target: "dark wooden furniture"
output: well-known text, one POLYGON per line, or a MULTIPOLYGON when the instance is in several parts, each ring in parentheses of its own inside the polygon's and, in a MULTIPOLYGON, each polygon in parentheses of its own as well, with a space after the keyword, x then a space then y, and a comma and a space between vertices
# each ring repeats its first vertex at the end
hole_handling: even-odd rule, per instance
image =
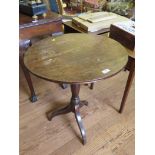
MULTIPOLYGON (((94 33, 90 32, 88 33, 95 34, 100 35, 104 33, 110 32, 109 37, 116 40, 122 44, 123 46, 127 47, 128 55, 128 61, 126 66, 125 69, 129 71, 129 74, 128 79, 126 84, 124 93, 122 99, 120 107, 119 112, 122 113, 125 106, 126 101, 128 96, 131 85, 134 78, 135 70, 135 55, 134 51, 135 43, 135 36, 130 34, 125 31, 118 29, 119 28, 111 24, 110 29, 105 29, 95 32, 94 33)), ((71 22, 73 21, 69 21, 67 22, 63 22, 64 26, 64 33, 87 33, 89 32, 87 32, 73 23, 71 22)), ((94 87, 94 83, 91 83, 90 85, 90 89, 93 89, 94 87)))
POLYGON ((20 52, 19 57, 19 61, 23 71, 29 87, 31 94, 30 100, 34 103, 37 99, 33 86, 29 72, 27 70, 24 65, 23 60, 23 56, 27 48, 31 45, 31 41, 29 41, 33 38, 42 36, 48 34, 53 35, 51 36, 62 34, 63 31, 62 26, 62 20, 61 15, 51 12, 48 12, 46 17, 44 17, 40 16, 38 20, 36 22, 32 22, 32 17, 19 13, 19 50, 20 52))
POLYGON ((114 25, 111 25, 110 30, 110 32, 109 37, 113 39, 114 39, 119 42, 124 46, 127 48, 128 54, 128 60, 127 64, 125 68, 125 70, 128 70, 129 72, 129 74, 125 88, 123 96, 120 107, 119 112, 122 113, 124 109, 125 105, 129 92, 132 82, 134 78, 135 72, 135 53, 134 49, 135 45, 135 35, 132 34, 122 29, 121 29, 114 25))
POLYGON ((117 74, 123 69, 126 64, 127 60, 127 54, 126 50, 122 45, 115 41, 107 37, 89 34, 76 33, 66 34, 56 38, 47 38, 40 41, 31 46, 25 54, 24 59, 24 63, 28 70, 35 75, 43 79, 53 82, 70 84, 71 88, 72 96, 70 102, 67 106, 54 112, 50 111, 47 115, 49 121, 55 116, 62 114, 67 114, 65 113, 73 112, 74 114, 82 136, 82 141, 84 145, 86 142, 86 135, 85 130, 83 126, 80 114, 80 107, 88 104, 87 101, 80 101, 79 94, 81 84, 86 84, 94 82, 100 80, 109 78, 117 74))
POLYGON ((122 29, 121 29, 118 27, 112 24, 110 27, 110 37, 116 40, 122 44, 124 46, 131 50, 134 50, 135 44, 135 35, 132 34, 122 29))
MULTIPOLYGON (((135 54, 134 50, 135 44, 135 36, 117 27, 113 25, 111 25, 110 30, 109 37, 117 41, 127 48, 128 56, 128 61, 125 68, 125 72, 127 70, 129 71, 129 75, 127 80, 124 92, 121 103, 119 111, 121 113, 123 112, 125 105, 129 92, 132 82, 134 78, 135 72, 135 54)), ((90 88, 91 89, 93 89, 94 85, 94 83, 91 83, 90 88)))
POLYGON ((129 71, 129 73, 127 81, 124 92, 123 97, 121 103, 121 105, 119 111, 121 114, 123 112, 125 105, 129 92, 130 88, 134 78, 135 74, 135 57, 134 56, 130 56, 129 54, 128 58, 128 62, 125 69, 129 71))

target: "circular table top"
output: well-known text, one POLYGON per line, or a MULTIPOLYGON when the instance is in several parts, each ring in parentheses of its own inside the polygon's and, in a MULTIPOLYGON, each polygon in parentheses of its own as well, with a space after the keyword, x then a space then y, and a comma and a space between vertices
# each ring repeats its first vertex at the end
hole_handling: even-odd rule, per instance
POLYGON ((122 45, 115 41, 107 37, 89 34, 75 33, 71 33, 69 34, 65 34, 61 36, 54 38, 50 37, 42 40, 32 45, 25 54, 24 59, 25 66, 27 67, 30 72, 39 77, 51 81, 61 83, 67 83, 71 84, 76 83, 88 83, 96 81, 101 79, 105 79, 114 75, 120 71, 126 65, 127 59, 127 54, 126 50, 122 45))

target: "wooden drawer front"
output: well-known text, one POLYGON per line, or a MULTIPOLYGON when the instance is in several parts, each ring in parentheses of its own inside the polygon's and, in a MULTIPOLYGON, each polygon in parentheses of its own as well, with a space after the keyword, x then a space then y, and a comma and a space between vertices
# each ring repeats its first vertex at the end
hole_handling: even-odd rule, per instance
POLYGON ((62 26, 62 22, 60 21, 58 22, 54 22, 40 25, 36 26, 29 27, 21 29, 20 30, 20 39, 31 39, 33 37, 41 36, 43 35, 50 34, 54 33, 63 32, 62 26))
POLYGON ((135 36, 134 36, 131 34, 130 34, 127 32, 121 29, 120 29, 117 27, 113 25, 111 25, 110 30, 110 38, 112 38, 117 41, 119 42, 124 46, 130 49, 130 50, 134 50, 135 44, 135 36))

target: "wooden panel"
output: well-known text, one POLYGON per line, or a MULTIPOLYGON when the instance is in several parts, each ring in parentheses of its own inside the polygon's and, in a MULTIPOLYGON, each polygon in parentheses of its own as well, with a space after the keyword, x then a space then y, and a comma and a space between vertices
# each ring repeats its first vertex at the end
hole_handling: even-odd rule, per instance
POLYGON ((114 25, 111 25, 110 30, 110 37, 116 40, 126 47, 130 49, 130 50, 134 50, 135 44, 135 36, 131 34, 130 34, 127 32, 119 28, 114 25))
POLYGON ((41 25, 30 27, 22 29, 20 29, 20 39, 23 39, 35 37, 43 35, 55 33, 64 31, 62 29, 61 21, 57 21, 59 22, 54 22, 41 25))

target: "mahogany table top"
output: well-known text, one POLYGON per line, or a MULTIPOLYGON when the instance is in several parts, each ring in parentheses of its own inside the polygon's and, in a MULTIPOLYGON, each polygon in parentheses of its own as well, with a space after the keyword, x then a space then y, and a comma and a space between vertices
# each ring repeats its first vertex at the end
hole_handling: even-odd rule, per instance
POLYGON ((78 83, 88 83, 103 79, 105 79, 114 75, 121 71, 126 64, 128 55, 126 49, 122 45, 115 41, 107 37, 96 35, 91 34, 75 33, 71 33, 69 34, 65 34, 55 38, 51 37, 42 40, 32 45, 25 54, 24 58, 24 62, 29 71, 35 75, 46 80, 47 80, 59 83, 67 83, 71 84, 78 83))

